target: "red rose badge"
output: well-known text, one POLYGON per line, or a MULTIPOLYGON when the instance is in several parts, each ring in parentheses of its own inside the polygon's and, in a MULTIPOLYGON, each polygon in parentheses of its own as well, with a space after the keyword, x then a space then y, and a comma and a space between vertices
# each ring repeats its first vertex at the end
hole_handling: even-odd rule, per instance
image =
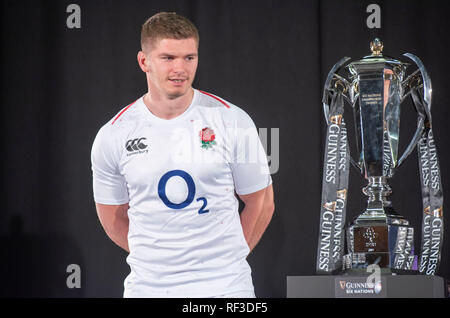
POLYGON ((202 143, 201 147, 205 149, 211 148, 212 146, 216 145, 214 132, 211 128, 205 127, 199 133, 200 138, 202 143))

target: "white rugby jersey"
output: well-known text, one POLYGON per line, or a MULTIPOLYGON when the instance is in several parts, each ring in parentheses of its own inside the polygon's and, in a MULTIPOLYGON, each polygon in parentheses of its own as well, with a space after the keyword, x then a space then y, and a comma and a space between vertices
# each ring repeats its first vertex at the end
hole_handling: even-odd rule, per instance
POLYGON ((252 193, 269 186, 272 182, 265 153, 252 120, 243 110, 209 93, 195 90, 191 104, 184 113, 170 120, 161 119, 150 112, 141 98, 123 109, 99 130, 94 142, 91 157, 92 161, 94 200, 98 203, 112 205, 129 204, 129 226, 128 241, 130 253, 127 259, 131 271, 124 283, 124 297, 210 297, 242 291, 253 291, 251 270, 246 260, 249 250, 243 234, 235 191, 240 195, 252 193))

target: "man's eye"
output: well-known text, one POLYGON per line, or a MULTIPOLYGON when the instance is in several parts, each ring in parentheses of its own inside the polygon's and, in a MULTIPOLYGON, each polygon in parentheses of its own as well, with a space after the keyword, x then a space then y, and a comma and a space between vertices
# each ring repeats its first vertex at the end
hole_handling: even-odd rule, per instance
POLYGON ((195 57, 191 56, 190 56, 186 58, 186 60, 191 61, 195 59, 195 57))
POLYGON ((173 57, 168 56, 164 56, 163 59, 164 60, 173 60, 173 57))

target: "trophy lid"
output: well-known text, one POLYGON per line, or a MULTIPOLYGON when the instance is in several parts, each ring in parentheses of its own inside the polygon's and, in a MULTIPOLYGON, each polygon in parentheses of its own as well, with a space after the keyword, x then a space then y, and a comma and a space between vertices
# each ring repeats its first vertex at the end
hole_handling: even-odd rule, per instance
POLYGON ((376 38, 371 42, 370 43, 370 48, 372 52, 372 56, 379 56, 383 55, 381 53, 383 49, 383 44, 380 39, 376 38))
POLYGON ((349 69, 350 73, 355 75, 359 73, 363 70, 367 70, 367 66, 372 71, 378 69, 381 71, 385 68, 393 68, 399 65, 403 70, 403 66, 409 65, 408 63, 404 63, 392 57, 383 54, 383 50, 384 46, 382 41, 378 38, 376 38, 370 42, 370 47, 372 54, 364 57, 349 64, 347 67, 349 69))

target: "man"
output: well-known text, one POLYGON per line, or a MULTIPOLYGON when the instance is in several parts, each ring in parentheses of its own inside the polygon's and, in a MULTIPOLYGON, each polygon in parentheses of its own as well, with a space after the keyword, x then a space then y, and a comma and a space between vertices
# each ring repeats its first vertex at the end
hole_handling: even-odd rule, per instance
POLYGON ((130 253, 126 260, 132 270, 124 284, 124 297, 255 297, 250 268, 245 259, 258 242, 271 219, 274 209, 273 189, 266 158, 253 122, 244 111, 214 95, 194 89, 191 87, 197 69, 199 36, 196 28, 189 20, 174 13, 161 12, 148 19, 141 28, 141 51, 137 54, 138 64, 147 77, 148 93, 123 109, 100 129, 92 146, 92 161, 94 197, 99 218, 108 236, 118 245, 130 253), (245 205, 240 215, 235 190, 245 205))

